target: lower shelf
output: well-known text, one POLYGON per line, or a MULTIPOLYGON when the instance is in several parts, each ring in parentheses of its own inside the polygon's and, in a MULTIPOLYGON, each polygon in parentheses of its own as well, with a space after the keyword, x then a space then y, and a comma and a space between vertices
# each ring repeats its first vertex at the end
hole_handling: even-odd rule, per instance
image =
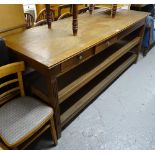
MULTIPOLYGON (((134 54, 130 54, 130 56, 128 56, 124 62, 115 69, 103 79, 88 92, 78 100, 70 107, 65 111, 61 114, 61 125, 62 127, 67 123, 85 107, 91 101, 104 90, 104 89, 126 69, 135 61, 137 56, 134 54)), ((72 102, 69 100, 65 102, 72 102)), ((89 90, 88 88, 87 91, 89 90)))

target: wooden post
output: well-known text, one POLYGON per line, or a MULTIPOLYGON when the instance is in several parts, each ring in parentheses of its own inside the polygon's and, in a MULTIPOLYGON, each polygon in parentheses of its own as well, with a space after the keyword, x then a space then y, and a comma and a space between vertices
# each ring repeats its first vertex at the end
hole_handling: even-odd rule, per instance
POLYGON ((93 4, 90 4, 89 7, 89 13, 92 14, 94 8, 93 4))
POLYGON ((46 9, 46 13, 47 19, 48 29, 51 29, 51 24, 52 20, 50 8, 50 4, 45 4, 46 9))
POLYGON ((58 139, 59 138, 61 137, 61 127, 60 114, 60 110, 58 98, 58 91, 57 82, 56 78, 54 74, 51 73, 53 72, 49 72, 46 78, 48 89, 47 87, 48 91, 48 96, 49 102, 48 100, 49 105, 51 105, 54 110, 54 117, 55 125, 58 139))
POLYGON ((74 4, 73 5, 72 9, 73 7, 73 19, 72 23, 73 29, 73 35, 76 36, 78 31, 78 18, 77 20, 78 12, 78 5, 74 4))
POLYGON ((111 12, 112 18, 114 18, 116 14, 117 8, 117 4, 113 4, 112 7, 112 11, 111 12))

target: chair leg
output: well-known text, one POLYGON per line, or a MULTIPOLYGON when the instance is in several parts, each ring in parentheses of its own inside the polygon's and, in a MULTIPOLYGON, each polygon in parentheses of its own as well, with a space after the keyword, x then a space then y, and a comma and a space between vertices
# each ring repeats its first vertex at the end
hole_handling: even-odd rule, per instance
POLYGON ((7 147, 4 143, 2 143, 4 144, 0 143, 0 150, 11 150, 11 148, 7 147))
POLYGON ((50 121, 50 126, 52 127, 50 127, 52 139, 53 139, 54 145, 57 145, 57 137, 55 127, 55 123, 54 122, 53 115, 50 121))

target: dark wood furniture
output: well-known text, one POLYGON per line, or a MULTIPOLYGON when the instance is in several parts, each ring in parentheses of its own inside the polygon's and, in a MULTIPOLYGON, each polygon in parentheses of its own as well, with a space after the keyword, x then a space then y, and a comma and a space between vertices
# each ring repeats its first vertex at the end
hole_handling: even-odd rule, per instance
POLYGON ((73 31, 73 35, 76 36, 78 32, 78 5, 74 4, 73 5, 73 16, 72 23, 73 31))
POLYGON ((54 121, 53 116, 53 109, 36 99, 31 97, 25 96, 25 94, 22 77, 22 72, 23 72, 25 68, 24 66, 24 62, 16 62, 0 67, 0 78, 4 80, 0 85, 0 88, 4 88, 3 89, 0 95, 0 125, 1 123, 0 132, 0 144, 4 149, 3 145, 4 146, 9 149, 16 149, 18 148, 23 149, 26 147, 40 135, 48 129, 50 129, 52 137, 53 140, 55 145, 57 144, 57 138, 56 134, 54 121), (11 100, 8 96, 9 95, 16 92, 19 93, 20 97, 18 96, 14 99, 11 100), (11 78, 13 79, 6 79, 9 75, 13 75, 16 76, 11 78), (44 110, 41 113, 40 109, 44 110))
POLYGON ((78 5, 74 4, 70 5, 72 4, 67 4, 69 5, 60 5, 59 7, 59 11, 58 16, 59 14, 58 20, 63 19, 68 17, 73 16, 72 23, 72 25, 73 35, 76 36, 78 31, 78 14, 80 14, 85 13, 88 9, 88 8, 86 5, 85 7, 78 10, 78 5), (70 8, 70 12, 65 13, 61 15, 61 10, 64 8, 68 8, 68 7, 70 8))
POLYGON ((61 135, 61 128, 65 126, 77 114, 100 93, 115 79, 132 64, 136 62, 141 46, 141 41, 143 36, 145 24, 145 20, 148 14, 148 13, 123 10, 118 11, 117 16, 113 19, 101 10, 97 12, 94 11, 92 15, 88 13, 80 15, 78 21, 80 29, 77 37, 73 36, 71 30, 72 26, 71 24, 72 18, 70 17, 64 20, 57 21, 52 23, 52 28, 51 30, 44 26, 31 29, 5 37, 7 45, 18 56, 20 60, 23 60, 36 70, 41 75, 38 77, 43 77, 43 86, 39 87, 41 83, 35 85, 39 79, 34 80, 33 84, 33 93, 53 107, 55 114, 55 120, 58 137, 61 135))
POLYGON ((33 16, 29 13, 24 13, 26 22, 27 23, 26 27, 29 28, 33 27, 34 25, 34 21, 35 21, 33 16))

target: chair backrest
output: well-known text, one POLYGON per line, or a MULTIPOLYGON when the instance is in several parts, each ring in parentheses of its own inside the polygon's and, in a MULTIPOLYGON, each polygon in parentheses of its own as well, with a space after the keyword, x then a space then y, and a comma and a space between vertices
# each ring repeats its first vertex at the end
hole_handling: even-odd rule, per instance
POLYGON ((72 14, 68 12, 63 14, 57 19, 59 20, 70 17, 71 15, 72 17, 72 14))
POLYGON ((27 24, 27 28, 29 28, 33 27, 34 23, 34 17, 29 13, 24 13, 26 22, 27 24))
MULTIPOLYGON (((70 13, 71 15, 72 13, 72 4, 66 4, 62 5, 59 5, 58 12, 58 19, 64 19, 62 18, 60 17, 65 15, 66 14, 70 15, 68 14, 70 13), (69 9, 69 12, 68 11, 63 14, 62 11, 64 9, 69 9)), ((78 10, 78 14, 80 14, 85 13, 88 9, 89 11, 89 8, 87 4, 82 4, 85 6, 83 7, 82 5, 82 8, 80 4, 80 8, 78 10)), ((68 17, 67 15, 65 16, 68 17)))
MULTIPOLYGON (((38 15, 36 20, 36 24, 39 20, 40 21, 44 19, 47 19, 46 9, 45 8, 41 10, 38 15)), ((55 15, 54 16, 55 13, 53 12, 55 11, 50 8, 51 18, 52 16, 52 21, 54 21, 55 15)))
POLYGON ((78 10, 78 14, 82 14, 88 11, 89 9, 89 7, 86 7, 82 8, 78 10))
POLYGON ((14 63, 13 63, 0 67, 0 80, 1 78, 0 88, 2 92, 0 94, 0 105, 1 105, 10 99, 11 94, 16 92, 20 92, 21 97, 22 96, 25 96, 24 88, 23 84, 22 75, 22 70, 23 72, 25 68, 24 66, 24 62, 16 62, 14 63), (13 76, 13 79, 7 78, 8 76, 13 75, 16 74, 16 77, 13 76), (6 89, 7 86, 7 91, 6 89), (5 91, 2 91, 3 90, 5 91))
MULTIPOLYGON (((59 4, 58 11, 58 19, 62 14, 63 16, 62 10, 65 9, 69 9, 69 12, 72 13, 72 4, 61 4, 60 6, 59 4)), ((68 12, 68 11, 67 10, 67 12, 68 12)))

